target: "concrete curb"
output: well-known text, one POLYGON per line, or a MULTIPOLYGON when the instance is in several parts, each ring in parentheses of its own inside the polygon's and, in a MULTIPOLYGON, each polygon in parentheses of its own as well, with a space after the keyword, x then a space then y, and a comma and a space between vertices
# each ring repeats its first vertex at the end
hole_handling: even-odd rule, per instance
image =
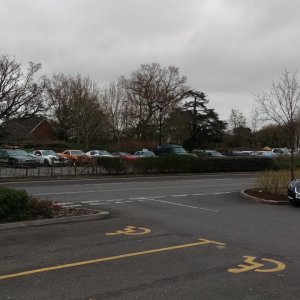
POLYGON ((0 230, 9 229, 28 227, 35 226, 40 226, 56 224, 60 224, 72 222, 85 221, 98 220, 105 219, 109 217, 110 213, 106 211, 98 211, 98 213, 86 215, 78 216, 63 217, 59 218, 46 219, 29 221, 25 221, 12 223, 0 224, 0 230))
POLYGON ((245 190, 242 190, 240 193, 240 195, 244 198, 249 199, 266 204, 277 205, 290 205, 289 201, 283 201, 271 200, 263 199, 248 195, 249 194, 245 193, 245 190))

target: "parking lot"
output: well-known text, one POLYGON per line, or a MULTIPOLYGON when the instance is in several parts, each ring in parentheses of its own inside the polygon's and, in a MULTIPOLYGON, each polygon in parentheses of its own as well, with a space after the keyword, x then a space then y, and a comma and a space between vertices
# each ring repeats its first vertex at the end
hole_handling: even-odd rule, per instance
POLYGON ((299 224, 299 209, 290 205, 282 206, 260 204, 240 197, 240 190, 252 186, 255 179, 254 174, 239 174, 120 178, 85 180, 16 183, 11 185, 20 189, 24 188, 36 196, 58 202, 65 206, 90 208, 109 211, 112 217, 104 220, 61 224, 0 231, 1 246, 0 251, 1 266, 0 279, 1 299, 298 299, 300 292, 297 282, 300 264, 298 257, 300 245, 297 232, 299 224))

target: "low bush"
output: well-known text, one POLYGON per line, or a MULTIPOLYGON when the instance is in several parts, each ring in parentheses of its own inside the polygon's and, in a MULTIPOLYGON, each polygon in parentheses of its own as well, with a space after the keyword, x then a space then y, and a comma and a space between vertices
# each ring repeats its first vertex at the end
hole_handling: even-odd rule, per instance
POLYGON ((194 173, 217 172, 236 172, 259 171, 267 170, 272 168, 273 161, 271 158, 259 157, 218 157, 214 158, 198 157, 187 155, 167 155, 167 156, 144 158, 130 161, 116 158, 98 158, 98 166, 109 174, 132 173, 194 173))
MULTIPOLYGON (((290 178, 291 178, 290 170, 284 170, 276 171, 270 170, 264 172, 258 176, 256 180, 257 188, 265 192, 267 192, 275 194, 286 194, 288 186, 291 180, 290 178)), ((295 173, 295 178, 300 178, 300 169, 298 169, 295 173)))
POLYGON ((97 159, 97 163, 101 170, 102 169, 103 169, 110 174, 120 174, 125 172, 126 168, 125 161, 119 158, 103 157, 98 157, 97 159))
POLYGON ((4 187, 0 187, 0 221, 10 222, 15 221, 20 221, 25 220, 30 218, 29 202, 29 198, 28 194, 24 191, 20 191, 4 187))
POLYGON ((52 207, 52 202, 38 199, 30 196, 26 191, 22 190, 16 190, 11 188, 5 187, 0 187, 0 222, 11 222, 28 220, 42 218, 50 218, 53 216, 52 207))

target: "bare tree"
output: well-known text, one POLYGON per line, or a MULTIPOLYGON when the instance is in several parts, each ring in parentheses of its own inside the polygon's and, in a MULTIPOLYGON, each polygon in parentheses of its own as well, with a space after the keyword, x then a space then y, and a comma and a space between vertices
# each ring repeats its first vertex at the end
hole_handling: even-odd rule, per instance
POLYGON ((120 139, 123 132, 126 132, 128 124, 129 113, 127 96, 126 92, 119 82, 115 83, 111 83, 109 86, 105 87, 101 94, 101 101, 106 115, 109 116, 108 121, 114 137, 117 141, 119 147, 120 145, 120 139))
POLYGON ((87 149, 90 143, 103 132, 104 115, 100 100, 100 91, 97 85, 87 77, 83 79, 80 75, 74 76, 66 76, 62 74, 54 75, 48 86, 48 92, 53 102, 53 113, 63 131, 64 137, 67 138, 76 138, 78 143, 83 143, 87 149))
POLYGON ((59 138, 62 138, 65 142, 69 139, 73 121, 72 121, 74 110, 74 101, 72 93, 71 81, 74 79, 71 77, 66 76, 63 74, 54 74, 52 78, 47 81, 47 88, 48 94, 52 102, 52 114, 58 123, 58 132, 59 138))
POLYGON ((261 110, 264 114, 267 120, 272 120, 285 130, 289 142, 289 146, 291 149, 291 179, 294 179, 295 176, 294 171, 294 159, 295 141, 297 129, 298 110, 300 99, 300 88, 299 84, 297 80, 297 72, 292 74, 286 70, 285 70, 277 83, 273 82, 270 91, 263 91, 261 94, 257 95, 257 102, 259 103, 261 110))
POLYGON ((22 119, 34 116, 40 113, 43 113, 47 110, 48 106, 43 96, 43 94, 45 87, 45 80, 42 78, 38 80, 35 80, 35 75, 41 68, 41 64, 35 64, 30 62, 27 70, 23 71, 20 63, 17 62, 14 58, 12 59, 7 55, 2 55, 0 58, 0 121, 5 122, 15 118, 22 119))
POLYGON ((246 125, 246 119, 242 112, 238 111, 240 110, 232 109, 231 112, 229 120, 229 126, 230 130, 234 133, 235 130, 240 127, 245 127, 246 125))
POLYGON ((137 133, 140 138, 145 138, 147 134, 147 128, 157 120, 164 120, 182 98, 184 94, 188 89, 185 85, 186 77, 179 75, 179 69, 174 66, 162 67, 157 63, 149 64, 144 64, 136 71, 132 73, 130 78, 121 77, 122 86, 127 90, 128 99, 131 109, 131 117, 136 123, 137 133))
POLYGON ((256 145, 257 144, 256 135, 258 128, 262 120, 261 120, 259 108, 255 106, 255 107, 252 108, 251 113, 249 120, 250 128, 251 128, 252 138, 252 147, 254 148, 256 145))

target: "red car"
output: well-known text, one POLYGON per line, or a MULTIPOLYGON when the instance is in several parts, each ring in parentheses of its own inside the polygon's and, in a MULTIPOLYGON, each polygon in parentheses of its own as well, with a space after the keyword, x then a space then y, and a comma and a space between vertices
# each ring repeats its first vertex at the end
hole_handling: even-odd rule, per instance
POLYGON ((134 160, 138 159, 138 157, 129 153, 125 152, 112 152, 114 153, 110 153, 115 157, 118 157, 122 159, 130 160, 134 160))

